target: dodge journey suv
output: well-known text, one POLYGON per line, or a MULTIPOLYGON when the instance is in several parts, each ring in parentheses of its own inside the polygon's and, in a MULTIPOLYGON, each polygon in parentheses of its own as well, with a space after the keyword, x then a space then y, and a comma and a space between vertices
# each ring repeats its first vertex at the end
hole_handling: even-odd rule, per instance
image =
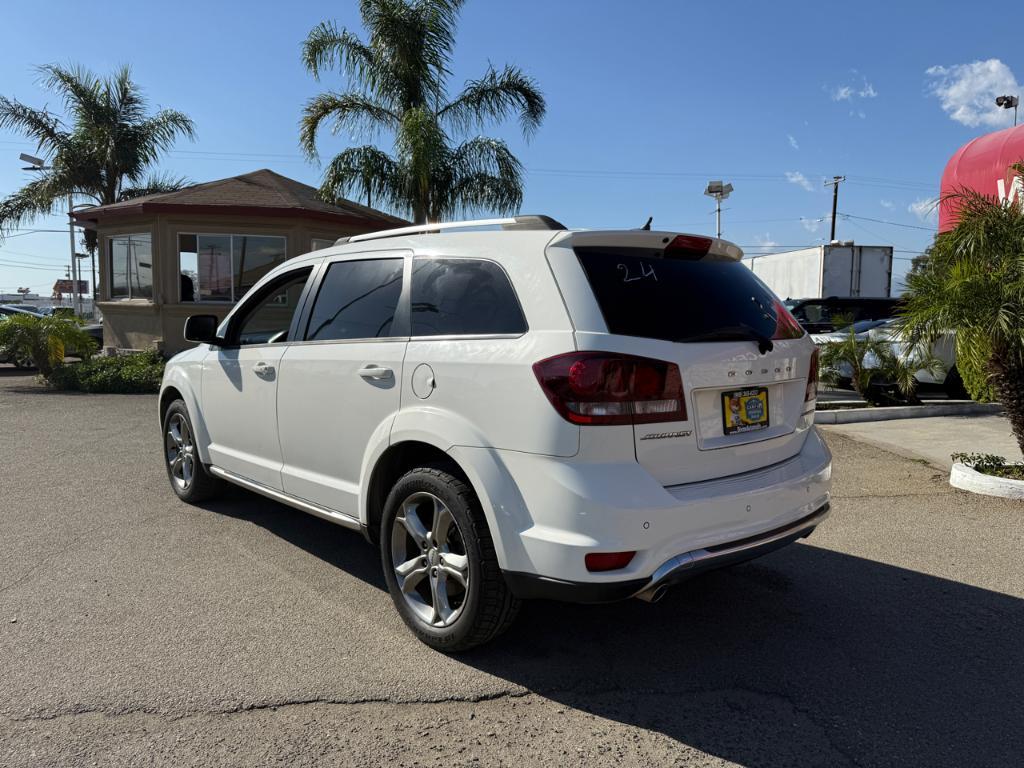
POLYGON ((741 249, 720 239, 655 231, 571 231, 543 216, 414 227, 351 237, 273 268, 219 324, 212 314, 189 317, 184 335, 199 345, 170 360, 158 402, 166 464, 172 490, 187 503, 207 498, 227 481, 364 534, 378 548, 394 605, 411 631, 431 647, 452 652, 487 642, 510 625, 523 598, 600 602, 636 597, 654 602, 673 584, 703 570, 746 560, 808 536, 829 512, 831 455, 813 425, 817 378, 815 345, 774 294, 741 262, 741 249))

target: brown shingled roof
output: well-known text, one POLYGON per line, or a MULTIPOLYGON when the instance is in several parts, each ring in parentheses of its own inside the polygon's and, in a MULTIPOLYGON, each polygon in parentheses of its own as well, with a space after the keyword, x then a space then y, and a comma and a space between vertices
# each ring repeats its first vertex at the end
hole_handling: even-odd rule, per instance
POLYGON ((336 221, 340 223, 367 223, 400 226, 409 224, 404 220, 348 200, 339 200, 334 204, 321 201, 315 188, 265 169, 242 175, 189 186, 173 192, 157 193, 112 204, 83 209, 75 212, 75 218, 80 221, 94 221, 122 216, 164 212, 282 216, 291 216, 336 221))

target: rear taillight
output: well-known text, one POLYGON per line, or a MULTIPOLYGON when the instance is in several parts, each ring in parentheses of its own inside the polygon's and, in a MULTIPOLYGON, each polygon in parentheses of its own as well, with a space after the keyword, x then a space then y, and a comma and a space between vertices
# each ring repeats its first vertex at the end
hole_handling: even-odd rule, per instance
POLYGON ((774 300, 773 309, 776 315, 776 326, 772 338, 777 340, 780 339, 790 339, 801 338, 804 333, 803 328, 795 318, 783 304, 778 300, 774 300))
POLYGON ((557 411, 570 422, 583 425, 635 424, 686 420, 686 414, 680 370, 676 364, 637 356, 606 352, 575 352, 556 356, 534 363, 533 370, 543 390, 557 411))
POLYGON ((805 393, 805 403, 816 399, 819 374, 819 350, 815 348, 811 356, 810 367, 805 393))

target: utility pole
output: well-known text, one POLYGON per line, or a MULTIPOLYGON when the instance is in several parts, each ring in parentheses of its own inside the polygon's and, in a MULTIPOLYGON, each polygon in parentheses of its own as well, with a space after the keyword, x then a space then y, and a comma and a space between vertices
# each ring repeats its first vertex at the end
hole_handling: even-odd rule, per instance
POLYGON ((836 225, 837 207, 839 184, 845 180, 845 176, 834 176, 832 181, 825 181, 824 186, 833 186, 833 197, 831 221, 830 243, 836 239, 836 225))

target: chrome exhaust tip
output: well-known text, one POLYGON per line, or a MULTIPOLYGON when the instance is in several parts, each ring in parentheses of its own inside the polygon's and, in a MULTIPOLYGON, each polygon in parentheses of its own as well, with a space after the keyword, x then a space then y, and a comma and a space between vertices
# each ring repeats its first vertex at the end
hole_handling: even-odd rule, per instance
POLYGON ((668 585, 661 585, 653 588, 644 590, 636 595, 636 597, 649 603, 655 603, 659 601, 664 597, 668 590, 668 585))

